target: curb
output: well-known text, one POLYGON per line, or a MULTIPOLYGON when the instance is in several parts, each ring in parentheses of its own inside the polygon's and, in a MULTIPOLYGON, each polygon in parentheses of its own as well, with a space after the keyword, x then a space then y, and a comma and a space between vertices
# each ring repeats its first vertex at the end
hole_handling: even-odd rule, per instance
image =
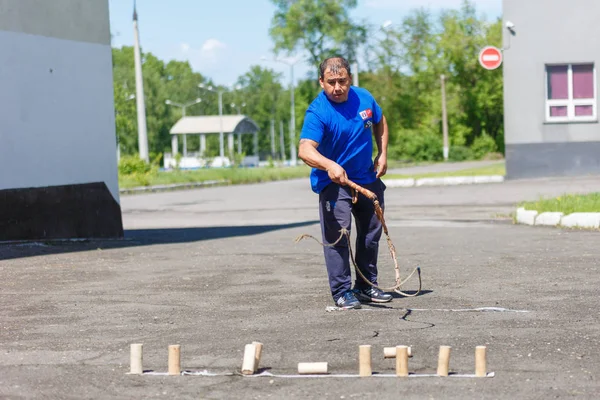
POLYGON ((227 180, 213 180, 211 181, 207 181, 190 183, 162 185, 148 186, 137 187, 119 190, 120 194, 130 194, 152 192, 159 192, 175 190, 180 189, 186 189, 204 187, 208 187, 222 185, 231 183, 227 180))
MULTIPOLYGON (((413 179, 415 178, 399 179, 383 179, 384 184, 388 187, 409 187, 432 186, 452 186, 469 184, 492 183, 500 183, 504 182, 504 176, 500 175, 493 175, 491 176, 463 176, 413 179)), ((118 190, 120 194, 131 194, 153 192, 160 192, 181 189, 187 189, 223 185, 230 184, 229 180, 214 180, 209 181, 190 183, 149 186, 145 186, 123 189, 118 190)))
POLYGON ((534 210, 527 210, 521 207, 517 209, 516 216, 516 222, 520 224, 542 226, 558 226, 574 228, 600 229, 600 213, 573 213, 566 215, 560 212, 545 212, 541 214, 534 210))
POLYGON ((491 175, 489 176, 457 176, 445 177, 425 178, 413 179, 415 178, 399 179, 383 179, 384 184, 388 187, 409 187, 432 186, 449 186, 473 184, 488 183, 500 183, 504 182, 504 176, 500 175, 491 175))

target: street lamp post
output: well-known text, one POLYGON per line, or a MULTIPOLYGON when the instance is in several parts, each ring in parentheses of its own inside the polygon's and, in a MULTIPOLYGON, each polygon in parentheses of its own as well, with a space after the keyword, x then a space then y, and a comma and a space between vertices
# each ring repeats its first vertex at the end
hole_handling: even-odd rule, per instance
MULTIPOLYGON (((165 100, 165 104, 172 106, 178 107, 182 109, 182 118, 187 116, 186 115, 186 108, 191 106, 202 102, 202 98, 198 98, 193 101, 183 104, 174 102, 170 100, 165 100)), ((188 156, 187 155, 187 135, 184 134, 184 141, 183 146, 184 144, 183 153, 184 157, 188 156)), ((173 153, 176 153, 176 147, 177 149, 176 141, 172 142, 173 153), (175 143, 174 147, 173 143, 175 143)))
MULTIPOLYGON (((238 136, 237 150, 238 154, 241 154, 242 152, 242 133, 239 133, 238 136)), ((237 111, 238 115, 241 115, 241 108, 244 108, 246 105, 246 103, 242 103, 241 106, 234 103, 231 103, 231 107, 235 109, 237 108, 237 111)))
MULTIPOLYGON (((295 108, 294 85, 294 65, 301 60, 295 59, 290 60, 278 59, 274 59, 275 62, 279 62, 288 65, 290 68, 290 79, 291 107, 290 112, 291 116, 290 123, 290 154, 291 158, 290 163, 294 167, 297 163, 297 158, 295 141, 295 108)), ((266 60, 266 56, 261 59, 266 60)))
POLYGON ((199 84, 198 87, 218 94, 219 121, 220 128, 219 135, 219 155, 222 163, 224 160, 224 143, 223 122, 223 109, 222 98, 223 90, 216 90, 211 86, 206 86, 203 84, 199 84))
MULTIPOLYGON (((119 161, 121 157, 120 141, 118 131, 116 133, 117 154, 117 161, 119 161)), ((131 94, 125 98, 125 102, 135 99, 137 97, 133 94, 131 94)), ((115 126, 116 124, 116 119, 119 114, 119 112, 115 107, 115 126)))
POLYGON ((142 64, 139 35, 137 10, 135 0, 134 2, 133 24, 134 30, 134 61, 135 71, 136 93, 138 124, 138 145, 139 157, 144 161, 149 162, 148 143, 146 112, 144 96, 142 64))
POLYGON ((242 103, 241 105, 238 105, 234 103, 231 103, 230 106, 235 110, 237 110, 237 114, 240 115, 241 115, 241 108, 244 108, 246 105, 246 103, 242 103))

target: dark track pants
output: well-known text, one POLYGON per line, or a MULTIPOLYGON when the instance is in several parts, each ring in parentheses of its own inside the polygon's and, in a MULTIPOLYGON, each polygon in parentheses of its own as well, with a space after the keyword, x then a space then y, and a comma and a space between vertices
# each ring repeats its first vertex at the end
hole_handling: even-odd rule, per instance
MULTIPOLYGON (((343 227, 350 231, 352 222, 352 214, 355 220, 357 236, 354 248, 356 263, 361 271, 372 283, 377 284, 377 265, 379 241, 382 233, 382 225, 375 215, 373 202, 359 193, 357 203, 352 205, 352 193, 349 187, 331 183, 319 195, 320 217, 323 243, 328 244, 334 243, 340 237, 340 229, 343 227)), ((351 289, 351 266, 348 244, 345 237, 334 247, 324 246, 325 261, 328 273, 330 288, 335 301, 345 293, 344 292, 351 289)), ((374 182, 363 186, 376 194, 383 209, 385 185, 379 179, 374 182)), ((355 288, 362 289, 369 286, 357 275, 355 282, 355 288)))

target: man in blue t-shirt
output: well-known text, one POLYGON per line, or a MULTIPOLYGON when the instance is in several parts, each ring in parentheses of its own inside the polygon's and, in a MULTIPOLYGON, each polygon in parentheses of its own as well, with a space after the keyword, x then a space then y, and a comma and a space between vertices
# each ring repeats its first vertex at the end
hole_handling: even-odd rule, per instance
MULTIPOLYGON (((348 61, 341 57, 332 57, 323 61, 320 66, 320 84, 323 90, 311 104, 306 112, 299 145, 299 157, 312 168, 310 180, 313 191, 319 194, 319 205, 322 235, 324 244, 333 244, 340 236, 340 230, 344 228, 350 231, 352 215, 354 215, 357 231, 355 262, 361 271, 373 284, 377 285, 377 267, 378 247, 382 232, 382 225, 375 215, 373 201, 359 194, 356 204, 352 203, 351 189, 345 184, 350 180, 370 190, 376 194, 383 209, 385 187, 379 178, 387 172, 388 127, 381 109, 373 97, 367 90, 351 86, 352 77, 348 61), (374 135, 378 150, 376 158, 372 161, 373 147, 372 135, 374 135)), ((361 307, 361 302, 387 302, 393 299, 391 295, 373 287, 357 276, 353 291, 352 286, 348 243, 345 238, 334 246, 324 246, 325 259, 332 296, 337 306, 346 309, 361 307)))

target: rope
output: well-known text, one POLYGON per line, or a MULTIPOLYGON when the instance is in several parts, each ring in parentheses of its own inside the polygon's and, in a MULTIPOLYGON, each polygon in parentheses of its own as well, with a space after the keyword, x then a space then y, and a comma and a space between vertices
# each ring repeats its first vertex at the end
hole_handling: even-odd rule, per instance
POLYGON ((381 207, 377 197, 372 191, 368 190, 353 182, 348 180, 347 185, 352 189, 352 203, 355 204, 358 199, 358 192, 373 201, 375 213, 382 225, 386 237, 389 250, 394 263, 395 279, 395 285, 391 287, 380 287, 370 282, 363 274, 356 263, 350 240, 350 232, 345 228, 341 228, 339 237, 333 244, 327 244, 323 243, 313 236, 307 234, 303 234, 297 237, 294 241, 297 243, 306 238, 310 238, 316 241, 324 247, 335 247, 345 236, 347 241, 350 254, 350 258, 357 274, 366 283, 371 286, 386 292, 393 291, 406 297, 416 297, 420 292, 422 287, 421 272, 420 267, 416 267, 406 279, 402 281, 396 255, 396 251, 389 235, 387 226, 385 222, 383 209, 381 207), (408 281, 417 272, 419 283, 418 290, 413 294, 409 294, 400 290, 400 287, 408 281))

